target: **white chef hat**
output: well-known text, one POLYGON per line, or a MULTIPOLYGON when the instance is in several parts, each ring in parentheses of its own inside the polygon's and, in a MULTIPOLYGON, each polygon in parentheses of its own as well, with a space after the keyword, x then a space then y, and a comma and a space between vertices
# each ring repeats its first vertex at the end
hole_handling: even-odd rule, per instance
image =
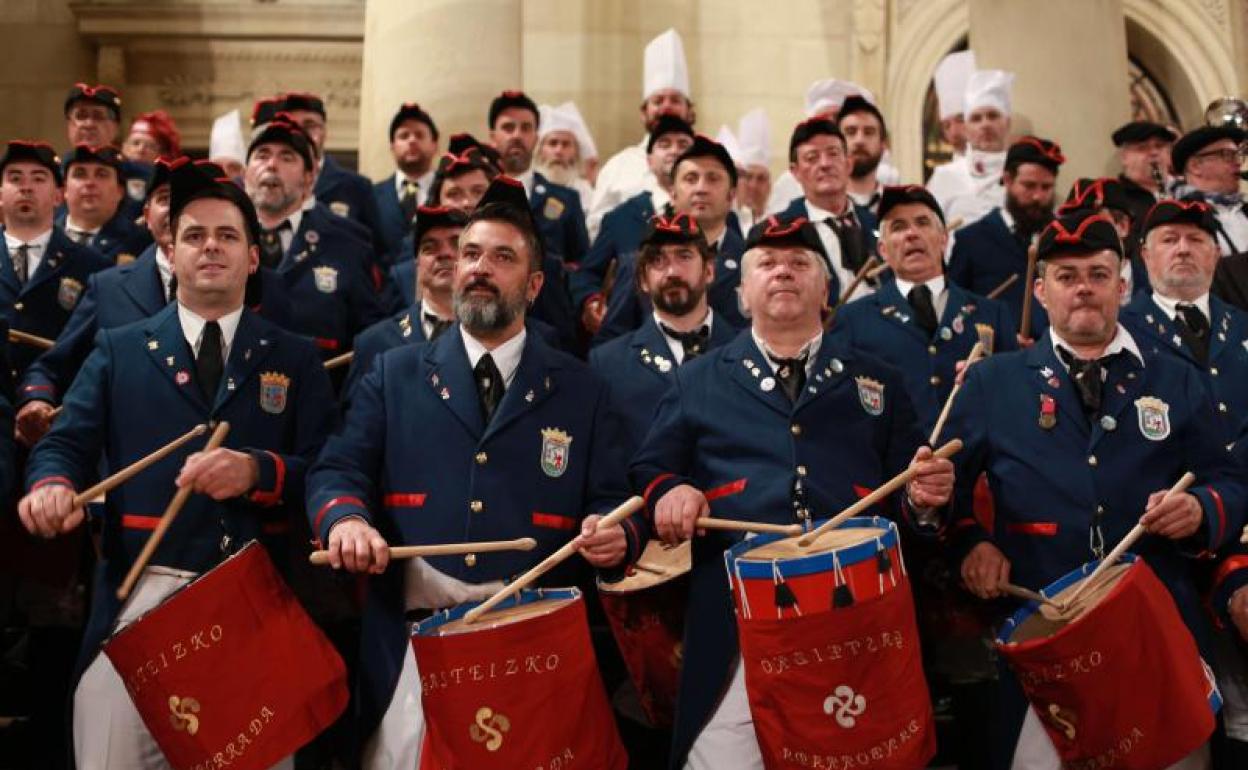
POLYGON ((597 150, 581 115, 574 103, 569 101, 557 106, 539 105, 539 141, 551 132, 564 131, 572 134, 577 142, 581 159, 584 160, 597 157, 597 150))
POLYGON ((681 36, 673 29, 669 28, 648 43, 644 53, 643 98, 648 98, 660 90, 673 89, 691 99, 687 65, 681 36))
POLYGON ((761 108, 756 108, 743 115, 738 124, 737 136, 740 147, 739 165, 746 167, 754 165, 769 166, 770 162, 771 132, 769 121, 765 111, 761 108))
POLYGON ((964 111, 968 114, 981 107, 994 107, 1006 114, 1011 113, 1011 103, 1010 96, 1015 77, 1014 73, 1001 70, 975 70, 969 77, 966 85, 964 111))
POLYGON ((975 70, 975 56, 973 51, 966 50, 948 54, 938 65, 933 76, 934 85, 939 103, 940 120, 944 120, 963 114, 968 79, 975 70))
POLYGON ((805 95, 805 109, 807 117, 812 117, 829 109, 838 109, 847 97, 854 95, 860 95, 870 103, 875 104, 874 95, 867 89, 850 81, 834 79, 817 80, 809 86, 805 95))
POLYGON ((217 117, 214 121, 211 129, 208 159, 226 158, 245 163, 247 155, 245 142, 243 137, 240 114, 238 108, 217 117))
POLYGON ((727 125, 721 125, 715 138, 715 141, 724 146, 736 167, 742 167, 741 150, 737 137, 727 125))

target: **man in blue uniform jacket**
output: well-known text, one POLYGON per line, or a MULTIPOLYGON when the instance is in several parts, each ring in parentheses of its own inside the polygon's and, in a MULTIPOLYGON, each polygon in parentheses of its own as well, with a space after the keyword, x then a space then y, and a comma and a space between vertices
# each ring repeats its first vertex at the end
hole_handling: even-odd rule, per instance
POLYGON ((1149 273, 1152 292, 1139 294, 1122 310, 1122 321, 1145 352, 1169 352, 1196 367, 1213 397, 1228 443, 1235 438, 1248 413, 1248 314, 1209 293, 1220 256, 1217 243, 1217 222, 1211 206, 1201 201, 1186 202, 1163 200, 1152 206, 1139 229, 1143 240, 1141 254, 1149 273))
POLYGON ((943 257, 948 238, 943 215, 934 197, 922 186, 885 187, 878 205, 881 227, 878 249, 893 273, 874 294, 849 303, 837 312, 833 332, 850 344, 898 368, 925 432, 931 430, 953 386, 957 361, 965 360, 977 341, 985 344, 984 354, 1016 349, 1016 327, 1004 306, 949 283, 943 274, 943 257))
MULTIPOLYGON (((1239 534, 1246 501, 1241 469, 1234 463, 1199 371, 1169 354, 1151 354, 1117 320, 1123 281, 1120 274, 1121 242, 1110 219, 1102 214, 1076 213, 1050 223, 1038 242, 1037 298, 1048 311, 1051 327, 1026 350, 993 357, 970 368, 946 429, 966 442, 956 461, 958 477, 949 547, 969 590, 983 598, 998 598, 1006 581, 1038 590, 1085 562, 1106 555, 1138 521, 1149 532, 1133 550, 1145 559, 1168 589, 1207 657, 1207 621, 1190 574, 1191 557, 1214 551, 1239 534), (986 471, 995 506, 993 530, 985 530, 972 515, 973 484, 986 471), (1161 503, 1164 492, 1187 470, 1198 478, 1190 490, 1161 503)), ((1016 679, 1002 669, 998 720, 989 733, 993 767, 1010 767, 1011 757, 1044 757, 1042 767, 1059 767, 1059 759, 1036 714, 1028 709, 1016 679)))
MULTIPOLYGON (((1027 135, 1012 144, 1007 151, 1002 180, 1005 190, 1005 205, 957 230, 947 272, 950 281, 974 293, 986 296, 1016 273, 1018 279, 999 296, 1020 324, 1024 294, 1034 291, 1032 286, 1025 286, 1029 244, 1053 217, 1054 187, 1058 170, 1065 159, 1056 143, 1027 135)), ((1038 337, 1048 324, 1044 309, 1032 301, 1030 323, 1025 335, 1032 339, 1038 337)))
POLYGON ((707 295, 715 275, 714 255, 695 219, 684 213, 669 218, 657 217, 651 222, 636 259, 637 280, 634 289, 647 295, 654 310, 636 330, 590 350, 590 366, 607 382, 612 383, 612 396, 628 427, 629 441, 627 452, 629 458, 644 438, 654 418, 655 408, 676 377, 676 368, 729 342, 738 333, 709 307, 707 295))
POLYGON ((784 523, 831 516, 860 499, 856 489, 875 487, 915 463, 918 475, 889 509, 913 513, 926 523, 940 514, 932 508, 946 504, 953 482, 951 463, 933 458, 918 430, 916 417, 898 372, 837 342, 822 330, 821 312, 828 298, 829 267, 813 227, 803 219, 792 223, 766 222, 753 230, 742 268, 742 298, 753 325, 729 343, 676 370, 674 383, 659 404, 651 429, 629 468, 632 487, 643 494, 657 534, 669 543, 693 538, 693 558, 671 768, 763 768, 748 710, 731 598, 724 572, 723 551, 740 538, 713 532, 695 538, 696 518, 712 511, 716 517, 784 523))
POLYGON ((372 186, 379 216, 379 229, 376 234, 388 254, 388 263, 399 262, 404 240, 410 234, 413 220, 420 205, 426 202, 436 170, 437 150, 439 136, 437 128, 431 116, 416 103, 404 103, 392 118, 389 129, 390 147, 396 166, 395 173, 372 186))
POLYGON ((387 302, 375 290, 367 271, 371 258, 369 247, 343 229, 339 219, 314 206, 306 207, 315 166, 311 144, 303 130, 280 113, 252 138, 248 151, 245 186, 256 207, 261 225, 261 265, 274 269, 281 276, 294 307, 293 331, 313 337, 326 359, 347 351, 355 335, 397 309, 397 295, 387 302))
POLYGON ((125 203, 127 199, 121 154, 113 147, 93 147, 78 144, 64 159, 66 209, 57 221, 73 242, 91 247, 111 260, 134 240, 140 228, 135 224, 133 211, 125 203))
MULTIPOLYGON (((10 141, 0 162, 0 199, 3 204, 4 238, 0 248, 0 307, 11 329, 52 340, 57 337, 77 305, 90 275, 110 266, 110 262, 90 247, 74 243, 53 222, 53 211, 62 199, 61 165, 48 144, 10 141)), ((29 344, 19 343, 12 348, 10 357, 14 379, 21 375, 41 350, 29 344)))
POLYGON ((243 307, 246 279, 257 267, 259 230, 254 209, 244 193, 232 183, 212 180, 187 163, 174 170, 172 214, 175 242, 173 260, 178 286, 177 301, 144 322, 102 332, 97 346, 65 398, 63 414, 32 453, 27 470, 28 495, 19 503, 19 515, 27 530, 48 538, 67 533, 83 523, 85 511, 73 506, 74 491, 84 489, 102 455, 109 472, 116 472, 201 423, 230 422, 225 446, 207 453, 183 448, 108 495, 91 615, 80 658, 81 677, 74 700, 74 749, 80 767, 161 767, 160 754, 106 656, 98 655, 100 643, 121 618, 129 622, 266 530, 266 524, 288 525, 302 507, 303 476, 332 425, 332 393, 314 346, 270 324, 243 307), (114 593, 179 485, 196 491, 159 545, 123 610, 114 593))
POLYGON ((373 734, 366 747, 367 767, 414 767, 421 740, 419 707, 407 694, 420 687, 404 624, 404 611, 440 607, 489 594, 501 581, 537 563, 580 532, 581 552, 595 568, 617 568, 635 557, 644 535, 641 516, 598 532, 596 518, 627 495, 618 471, 623 462, 621 429, 605 384, 582 363, 553 349, 525 328, 525 307, 536 296, 543 279, 536 229, 520 182, 502 175, 494 181, 460 235, 454 282, 454 309, 459 323, 428 344, 402 347, 383 353, 357 385, 343 429, 329 441, 308 478, 308 515, 334 566, 371 575, 365 609, 358 701, 363 736, 373 734), (450 556, 390 566, 388 543, 418 544, 503 539, 530 535, 539 543, 534 551, 479 554, 474 562, 450 556))
MULTIPOLYGON (((29 447, 48 431, 54 410, 93 348, 97 332, 141 320, 156 314, 172 300, 175 289, 172 261, 173 238, 169 220, 170 187, 169 180, 171 164, 160 158, 156 163, 144 206, 145 227, 155 234, 155 240, 137 260, 92 274, 81 299, 52 348, 39 356, 23 373, 17 391, 19 438, 29 447)), ((246 302, 248 307, 279 327, 288 328, 294 312, 278 274, 267 268, 261 268, 248 278, 246 302)), ((225 178, 224 171, 201 160, 196 167, 215 178, 225 178)))

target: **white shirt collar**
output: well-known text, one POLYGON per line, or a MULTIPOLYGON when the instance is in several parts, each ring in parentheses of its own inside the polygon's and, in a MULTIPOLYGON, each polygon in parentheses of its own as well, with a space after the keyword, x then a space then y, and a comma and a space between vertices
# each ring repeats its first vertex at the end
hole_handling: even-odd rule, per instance
MULTIPOLYGON (((421 302, 420 307, 419 320, 426 339, 432 339, 433 329, 433 323, 427 319, 428 316, 441 317, 423 302, 421 302)), ((443 320, 454 320, 453 319, 440 319, 443 320)))
POLYGON ((998 209, 1007 228, 1012 233, 1016 224, 1014 219, 1006 207, 1002 206, 997 208, 998 209))
MULTIPOLYGON (((808 375, 812 370, 822 343, 823 333, 819 332, 802 346, 795 358, 806 356, 806 369, 808 375)), ((758 336, 756 329, 751 326, 750 332, 755 344, 764 355, 773 373, 778 369, 778 365, 772 359, 782 357, 777 354, 758 336)))
POLYGON ((535 181, 534 176, 534 170, 531 164, 528 170, 514 177, 523 184, 526 193, 526 197, 531 200, 533 194, 535 181))
MULTIPOLYGON (((185 338, 191 347, 194 354, 198 356, 200 343, 205 325, 206 320, 179 302, 177 308, 179 321, 185 338)), ((234 337, 238 327, 243 309, 241 306, 218 319, 222 334, 223 352, 223 360, 228 360, 234 337)))
POLYGON ((857 194, 851 191, 847 191, 850 200, 857 205, 866 208, 870 208, 873 202, 878 202, 878 196, 882 195, 884 185, 877 179, 875 186, 872 190, 864 194, 857 194))
MULTIPOLYGON (((840 218, 843 214, 835 214, 819 207, 812 203, 808 198, 804 198, 804 204, 807 210, 809 220, 816 223, 822 223, 829 218, 840 218)), ((847 196, 846 201, 846 212, 852 212, 853 208, 853 200, 847 196)))
POLYGON ((156 245, 155 250, 155 258, 158 269, 158 272, 162 282, 165 295, 168 297, 169 287, 173 277, 173 270, 171 262, 160 247, 156 245))
POLYGON ((504 388, 509 386, 513 380, 521 359, 528 331, 523 326, 519 333, 497 347, 492 351, 487 351, 483 345, 460 325, 459 329, 469 361, 470 367, 474 369, 484 354, 489 352, 503 379, 504 388))
POLYGON ((79 225, 73 220, 72 216, 67 213, 65 223, 66 230, 72 230, 88 234, 94 237, 102 228, 102 226, 91 229, 86 228, 79 225))
POLYGON ((4 235, 6 246, 11 255, 15 249, 23 245, 28 245, 32 257, 42 253, 47 247, 51 239, 54 230, 50 228, 29 241, 23 241, 12 235, 9 231, 5 230, 4 235))
MULTIPOLYGON (((943 274, 935 277, 924 282, 931 292, 933 299, 942 295, 946 289, 946 282, 943 274)), ((898 290, 904 298, 908 297, 909 292, 916 284, 897 277, 895 281, 898 290)))
MULTIPOLYGON (((1170 320, 1174 320, 1177 314, 1177 306, 1182 301, 1163 296, 1155 290, 1152 296, 1154 301, 1167 316, 1170 320)), ((1182 304, 1193 304, 1205 315, 1206 319, 1211 319, 1210 295, 1206 293, 1195 300, 1191 302, 1182 302, 1182 304)))
MULTIPOLYGON (((436 172, 436 169, 432 169, 415 180, 414 180, 418 186, 417 199, 417 204, 422 205, 427 194, 432 184, 432 180, 436 172)), ((402 198, 404 185, 409 179, 401 171, 397 171, 394 175, 394 183, 397 194, 400 199, 402 198)))
MULTIPOLYGON (((1137 345, 1133 338, 1122 324, 1118 323, 1116 327, 1115 335, 1109 344, 1101 354, 1102 357, 1126 351, 1132 354, 1143 367, 1144 361, 1137 345)), ((1059 351, 1059 346, 1074 353, 1074 347, 1060 337, 1056 330, 1050 326, 1049 331, 1051 344, 1055 354, 1064 367, 1069 368, 1061 358, 1059 351)))
MULTIPOLYGON (((684 355, 684 348, 680 341, 668 335, 664 330, 664 323, 659 316, 658 311, 653 311, 652 315, 655 323, 668 346, 677 364, 683 363, 684 355)), ((710 332, 713 331, 713 312, 708 306, 706 314, 700 324, 708 329, 708 341, 710 332)))

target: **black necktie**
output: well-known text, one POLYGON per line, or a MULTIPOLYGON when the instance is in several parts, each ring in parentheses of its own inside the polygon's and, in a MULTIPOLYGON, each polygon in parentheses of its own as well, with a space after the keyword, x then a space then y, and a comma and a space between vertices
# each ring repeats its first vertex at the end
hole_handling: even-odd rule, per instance
POLYGON ((435 339, 452 325, 453 321, 448 319, 443 319, 431 313, 424 312, 423 316, 426 322, 430 324, 431 330, 428 339, 431 341, 435 339))
POLYGON ((914 312, 916 322, 926 333, 929 338, 936 330, 938 322, 930 288, 924 284, 915 284, 907 294, 907 299, 914 312))
POLYGON ((1119 354, 1115 353, 1093 360, 1080 359, 1064 347, 1058 347, 1059 355, 1069 368, 1069 373, 1078 391, 1085 413, 1091 415, 1100 411, 1102 400, 1102 390, 1106 369, 1119 354))
POLYGON ((806 378, 806 354, 795 358, 777 358, 769 356, 776 367, 776 378, 779 382, 783 391, 791 403, 796 403, 805 384, 806 378))
POLYGON ((28 279, 30 248, 30 244, 23 244, 14 251, 12 258, 12 266, 20 284, 24 285, 28 279))
POLYGON ((218 321, 210 321, 205 324, 201 337, 199 350, 196 361, 197 380, 206 399, 210 404, 215 402, 217 392, 224 367, 222 345, 222 332, 218 321))
POLYGON ((682 332, 674 330, 667 325, 661 323, 660 327, 665 335, 676 340, 681 344, 684 355, 684 361, 688 361, 705 352, 710 331, 708 326, 704 325, 694 330, 682 332))
POLYGON ((404 221, 406 226, 410 226, 415 215, 418 205, 419 185, 411 181, 404 181, 402 185, 402 193, 400 197, 399 202, 403 215, 404 221))
POLYGON ((1191 350, 1194 356, 1202 366, 1207 364, 1209 351, 1209 333, 1210 329, 1209 320, 1199 308, 1192 304, 1180 303, 1177 307, 1176 322, 1180 335, 1191 350))
POLYGON ((844 214, 836 217, 829 217, 825 221, 833 230, 837 237, 841 252, 841 263, 844 268, 855 273, 865 261, 866 256, 865 249, 857 222, 853 214, 853 209, 851 205, 844 214))
POLYGON ((287 220, 273 228, 263 228, 261 232, 261 264, 266 267, 276 269, 284 257, 284 250, 281 239, 281 232, 291 230, 291 223, 287 220))
POLYGON ((501 373, 495 364, 490 353, 485 353, 480 359, 474 368, 474 377, 476 381, 483 414, 487 425, 493 415, 505 392, 503 380, 501 373))

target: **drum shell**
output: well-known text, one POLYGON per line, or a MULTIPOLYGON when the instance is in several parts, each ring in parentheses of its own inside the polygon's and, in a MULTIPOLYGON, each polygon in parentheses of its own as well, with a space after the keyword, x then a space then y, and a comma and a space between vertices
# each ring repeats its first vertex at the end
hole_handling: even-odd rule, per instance
MULTIPOLYGON (((1187 756, 1210 738, 1221 699, 1212 676, 1168 591, 1143 560, 1128 553, 1123 559, 1132 565, 1097 604, 1052 634, 1014 643, 1010 641, 1041 608, 1033 601, 1007 620, 997 638, 997 648, 1012 670, 1063 761, 1077 767, 1138 769, 1165 767, 1187 756)), ((1100 562, 1089 562, 1045 588, 1044 594, 1054 596, 1083 580, 1100 562)))
POLYGON ((600 600, 630 677, 638 692, 642 708, 653 727, 667 728, 672 727, 683 653, 684 620, 688 602, 689 578, 686 574, 639 591, 625 593, 599 592, 600 600))

